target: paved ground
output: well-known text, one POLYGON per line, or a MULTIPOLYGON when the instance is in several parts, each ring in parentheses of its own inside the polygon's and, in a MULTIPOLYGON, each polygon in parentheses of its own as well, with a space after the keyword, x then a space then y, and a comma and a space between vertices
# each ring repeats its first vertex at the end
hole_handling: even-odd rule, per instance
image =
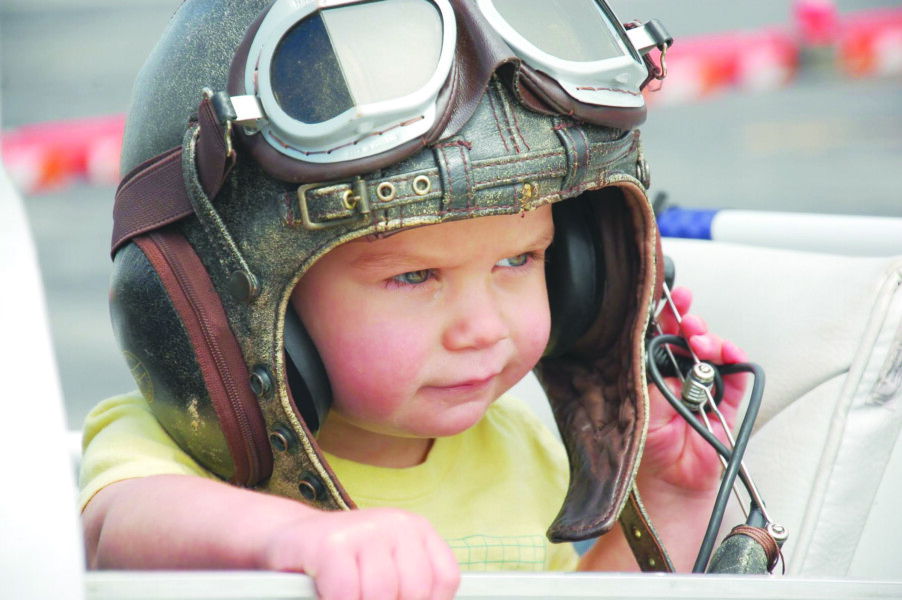
MULTIPOLYGON (((727 94, 698 104, 666 107, 653 111, 645 128, 646 150, 653 171, 653 191, 666 190, 672 202, 685 206, 728 207, 902 216, 902 83, 901 79, 852 81, 824 78, 805 78, 789 89, 754 95, 727 94)), ((61 0, 4 0, 0 13, 0 54, 2 58, 2 114, 4 128, 39 121, 125 112, 128 103, 130 83, 178 1, 168 0, 65 2, 61 0)), ((25 198, 38 246, 62 382, 72 427, 78 427, 88 408, 101 398, 134 387, 114 345, 107 315, 108 244, 113 188, 78 186, 63 191, 25 198)), ((619 0, 613 4, 623 18, 659 16, 676 36, 755 27, 788 20, 789 2, 773 0, 751 3, 725 3, 721 0, 672 2, 663 0, 619 0)), ((838 3, 844 10, 899 3, 851 1, 838 3)))

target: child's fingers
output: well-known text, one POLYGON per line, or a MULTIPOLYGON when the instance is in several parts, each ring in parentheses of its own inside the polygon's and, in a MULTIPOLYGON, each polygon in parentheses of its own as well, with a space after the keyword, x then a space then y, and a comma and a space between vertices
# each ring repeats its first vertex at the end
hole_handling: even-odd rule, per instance
POLYGON ((691 290, 685 287, 675 287, 671 292, 671 298, 676 306, 680 314, 685 314, 691 305, 693 297, 691 290))
MULTIPOLYGON (((694 337, 690 341, 690 345, 701 360, 705 360, 721 365, 745 362, 747 358, 745 352, 733 343, 712 334, 694 337)), ((724 394, 720 408, 729 423, 733 423, 742 400, 749 380, 748 373, 735 373, 723 376, 724 394)))
MULTIPOLYGON (((692 302, 692 293, 688 288, 678 287, 671 291, 671 297, 680 315, 687 314, 692 302)), ((672 308, 669 302, 665 302, 665 306, 658 318, 658 322, 664 332, 670 334, 675 334, 679 332, 679 326, 677 321, 673 314, 672 308)))
POLYGON ((724 340, 723 345, 723 355, 725 364, 730 364, 743 362, 747 362, 748 358, 746 352, 729 340, 724 340))
POLYGON ((355 556, 349 553, 337 553, 333 555, 324 557, 322 568, 319 572, 311 569, 306 572, 314 578, 314 582, 317 592, 317 596, 323 600, 353 600, 361 597, 361 580, 355 556))
POLYGON ((732 342, 725 340, 714 334, 710 333, 705 333, 700 335, 693 335, 688 338, 690 347, 699 359, 711 362, 717 364, 732 364, 746 361, 747 357, 746 353, 732 342))
MULTIPOLYGON (((424 517, 394 509, 376 508, 318 515, 301 521, 307 540, 316 539, 312 546, 293 547, 301 565, 300 570, 313 577, 319 597, 328 600, 423 598, 447 600, 453 598, 459 584, 459 566, 449 547, 424 517)), ((287 536, 288 541, 296 541, 298 536, 287 536)))
POLYGON ((444 600, 453 599, 460 584, 460 568, 454 555, 447 543, 436 535, 427 537, 425 541, 426 553, 432 565, 432 593, 429 597, 433 600, 444 600))
POLYGON ((432 567, 423 545, 411 543, 401 543, 394 550, 394 560, 398 575, 398 598, 432 598, 433 580, 432 567))
POLYGON ((398 594, 401 586, 400 580, 410 575, 403 571, 407 566, 397 564, 391 552, 373 545, 371 547, 362 549, 357 559, 360 579, 360 598, 393 599, 404 597, 398 594))
POLYGON ((708 328, 706 322, 699 316, 691 314, 687 314, 682 319, 680 330, 680 334, 686 338, 689 339, 696 336, 702 336, 708 333, 708 328))
POLYGON ((690 347, 696 356, 703 361, 709 361, 715 364, 723 364, 722 347, 722 342, 718 336, 710 333, 706 334, 690 336, 688 339, 690 347))

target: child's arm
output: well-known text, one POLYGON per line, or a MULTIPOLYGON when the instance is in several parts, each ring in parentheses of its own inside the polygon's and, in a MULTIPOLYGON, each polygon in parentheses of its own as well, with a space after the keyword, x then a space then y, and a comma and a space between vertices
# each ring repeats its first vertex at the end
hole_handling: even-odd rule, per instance
MULTIPOLYGON (((649 429, 644 452, 637 479, 639 491, 652 522, 679 572, 691 571, 708 523, 723 468, 717 454, 676 412, 654 385, 649 385, 650 406, 649 429)), ((693 315, 683 316, 681 329, 669 309, 664 311, 659 321, 665 333, 680 333, 688 339, 690 346, 699 359, 719 364, 728 364, 746 361, 746 354, 735 345, 709 332, 703 320, 693 315)), ((636 571, 638 567, 620 528, 616 528, 602 537, 582 559, 580 569, 589 570, 636 571)), ((724 397, 719 407, 729 424, 733 424, 746 387, 747 375, 739 374, 724 377, 724 397)), ((692 299, 691 292, 684 288, 676 288, 671 295, 681 315, 688 311, 692 299)), ((675 378, 669 378, 670 386, 679 397, 681 383, 675 378)), ((717 438, 724 440, 726 436, 713 418, 717 438)))
POLYGON ((197 477, 178 475, 161 475, 113 483, 96 494, 83 513, 87 559, 91 568, 263 569, 306 573, 314 578, 321 598, 396 597, 415 598, 452 598, 459 583, 459 568, 452 552, 424 517, 394 509, 372 509, 332 512, 321 511, 291 500, 256 492, 197 477))

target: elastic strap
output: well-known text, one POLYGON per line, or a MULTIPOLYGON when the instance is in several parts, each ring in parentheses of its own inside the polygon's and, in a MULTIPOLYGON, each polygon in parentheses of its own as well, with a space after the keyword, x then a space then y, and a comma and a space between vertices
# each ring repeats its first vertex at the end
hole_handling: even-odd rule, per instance
MULTIPOLYGON (((182 163, 182 146, 168 150, 142 163, 123 178, 116 193, 113 215, 113 230, 111 242, 111 256, 121 246, 135 236, 148 232, 186 217, 194 212, 186 187, 182 163)), ((218 122, 210 99, 205 96, 198 109, 198 121, 189 127, 200 129, 195 166, 198 179, 201 183, 208 198, 215 198, 235 162, 235 154, 227 141, 228 134, 218 122), (215 133, 219 130, 223 130, 222 136, 215 133)))

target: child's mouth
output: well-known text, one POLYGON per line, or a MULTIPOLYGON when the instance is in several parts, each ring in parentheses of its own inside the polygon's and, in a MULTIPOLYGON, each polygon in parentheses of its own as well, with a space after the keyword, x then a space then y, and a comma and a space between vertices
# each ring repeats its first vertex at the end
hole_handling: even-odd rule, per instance
POLYGON ((455 393, 476 393, 481 392, 491 387, 498 375, 494 374, 487 377, 481 378, 477 378, 446 384, 431 386, 431 388, 442 392, 455 393))

